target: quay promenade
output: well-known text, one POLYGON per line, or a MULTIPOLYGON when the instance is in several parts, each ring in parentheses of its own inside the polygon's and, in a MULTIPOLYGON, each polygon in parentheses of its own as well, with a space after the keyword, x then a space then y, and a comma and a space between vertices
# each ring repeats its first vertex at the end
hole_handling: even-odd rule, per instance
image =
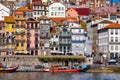
POLYGON ((65 61, 68 60, 67 64, 69 65, 70 63, 70 65, 74 62, 69 62, 69 60, 71 60, 75 62, 79 61, 83 62, 81 61, 84 61, 85 57, 77 56, 39 56, 25 55, 8 55, 10 56, 6 55, 1 55, 0 58, 0 63, 1 63, 5 66, 9 67, 15 65, 19 65, 20 66, 18 70, 19 71, 42 71, 39 69, 35 69, 35 65, 42 65, 48 67, 49 67, 53 64, 57 64, 56 63, 64 66, 66 63, 65 61), (48 60, 47 62, 45 61, 48 60))

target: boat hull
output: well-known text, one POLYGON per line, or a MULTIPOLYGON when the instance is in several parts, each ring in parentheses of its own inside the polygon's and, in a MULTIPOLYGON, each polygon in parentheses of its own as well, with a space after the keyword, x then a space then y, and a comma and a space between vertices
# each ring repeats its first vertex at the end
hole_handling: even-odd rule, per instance
POLYGON ((7 72, 8 73, 15 72, 19 67, 20 66, 16 66, 14 67, 8 68, 1 70, 0 69, 0 73, 7 72))
POLYGON ((72 69, 68 70, 70 69, 66 70, 54 70, 44 69, 43 72, 80 72, 82 70, 80 69, 72 69))

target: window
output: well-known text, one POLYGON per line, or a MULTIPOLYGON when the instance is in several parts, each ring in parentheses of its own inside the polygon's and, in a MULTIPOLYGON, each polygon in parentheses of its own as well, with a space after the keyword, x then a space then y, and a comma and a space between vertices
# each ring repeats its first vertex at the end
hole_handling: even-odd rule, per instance
POLYGON ((113 29, 111 29, 111 35, 113 35, 113 29))
POLYGON ((53 50, 53 47, 50 49, 53 50))
POLYGON ((61 7, 58 7, 58 10, 61 10, 61 7))
POLYGON ((118 46, 116 44, 115 49, 117 52, 118 50, 118 46))
POLYGON ((27 48, 30 48, 30 44, 27 44, 27 48))
POLYGON ((62 47, 60 47, 60 51, 62 51, 62 47))
POLYGON ((111 45, 111 49, 112 51, 114 47, 112 46, 114 45, 111 45))
POLYGON ((55 49, 58 50, 58 48, 55 49))
POLYGON ((19 44, 19 43, 17 43, 16 45, 18 48, 19 44))
POLYGON ((110 20, 116 20, 116 16, 110 16, 110 20))
POLYGON ((53 38, 53 35, 51 35, 51 38, 53 38))
POLYGON ((118 37, 115 37, 115 42, 118 42, 118 37))
POLYGON ((69 16, 70 16, 69 12, 68 15, 69 16))
POLYGON ((38 10, 38 14, 39 16, 39 12, 38 10))
POLYGON ((12 25, 12 28, 14 28, 14 25, 12 25))
POLYGON ((23 41, 21 44, 21 47, 25 46, 24 45, 23 41))
POLYGON ((116 29, 115 32, 116 35, 118 35, 118 29, 116 29))
POLYGON ((35 44, 35 48, 38 48, 38 44, 35 44))
POLYGON ((111 42, 113 42, 113 37, 111 37, 111 42))

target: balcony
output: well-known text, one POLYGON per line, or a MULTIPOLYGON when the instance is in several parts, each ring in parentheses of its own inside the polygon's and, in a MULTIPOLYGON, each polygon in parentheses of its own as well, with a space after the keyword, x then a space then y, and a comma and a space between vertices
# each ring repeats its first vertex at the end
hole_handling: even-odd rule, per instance
POLYGON ((17 42, 24 42, 26 41, 22 39, 18 39, 18 40, 15 41, 17 42))
POLYGON ((60 35, 59 38, 71 38, 71 36, 69 35, 60 35))
POLYGON ((60 42, 60 46, 71 46, 71 42, 60 42))
POLYGON ((15 35, 25 35, 25 32, 15 32, 15 35))
POLYGON ((86 42, 86 40, 72 40, 72 43, 82 43, 86 42))

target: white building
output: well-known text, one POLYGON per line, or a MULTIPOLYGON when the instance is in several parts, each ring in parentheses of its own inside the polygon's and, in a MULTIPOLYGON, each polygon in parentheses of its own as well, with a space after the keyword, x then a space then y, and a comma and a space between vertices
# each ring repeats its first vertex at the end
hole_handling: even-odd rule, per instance
POLYGON ((33 12, 32 12, 33 14, 33 18, 36 19, 37 19, 41 16, 48 16, 48 5, 43 4, 42 1, 43 0, 33 0, 32 4, 32 8, 33 12))
POLYGON ((50 43, 51 55, 59 55, 59 39, 58 32, 56 27, 53 27, 51 31, 50 43))
POLYGON ((84 56, 85 43, 86 41, 84 29, 79 27, 74 27, 76 28, 71 28, 71 34, 72 32, 71 37, 72 38, 71 40, 72 44, 71 42, 72 48, 72 53, 75 55, 84 56))
POLYGON ((0 20, 4 20, 4 16, 9 16, 10 14, 10 9, 5 6, 1 4, 0 5, 0 20))
POLYGON ((61 3, 57 2, 55 3, 51 3, 53 4, 49 5, 48 14, 49 17, 65 17, 65 6, 61 3))
POLYGON ((107 55, 108 59, 112 59, 120 57, 120 43, 119 45, 120 41, 120 24, 112 23, 98 30, 98 39, 99 43, 98 41, 99 52, 105 55, 107 55))

